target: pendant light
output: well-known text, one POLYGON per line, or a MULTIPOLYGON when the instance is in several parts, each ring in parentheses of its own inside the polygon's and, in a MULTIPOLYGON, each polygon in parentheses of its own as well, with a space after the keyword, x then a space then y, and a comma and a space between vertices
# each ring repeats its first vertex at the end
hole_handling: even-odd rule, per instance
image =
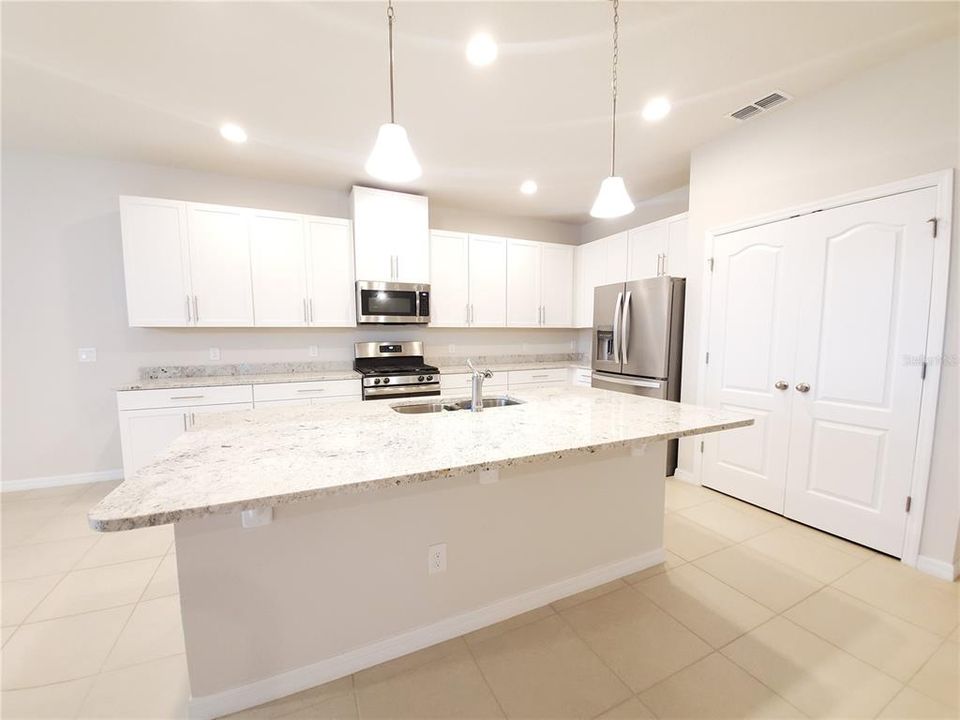
POLYGON ((390 111, 390 122, 380 126, 374 147, 365 165, 366 172, 377 179, 391 183, 400 183, 414 180, 423 173, 411 146, 405 129, 395 122, 394 91, 394 69, 393 36, 394 12, 392 0, 388 0, 387 12, 388 26, 390 111))
POLYGON ((604 179, 590 212, 591 216, 598 218, 614 218, 626 215, 634 211, 635 207, 628 194, 622 177, 616 175, 615 162, 616 158, 616 117, 617 87, 619 0, 613 0, 613 54, 612 77, 612 140, 611 171, 610 176, 604 179))

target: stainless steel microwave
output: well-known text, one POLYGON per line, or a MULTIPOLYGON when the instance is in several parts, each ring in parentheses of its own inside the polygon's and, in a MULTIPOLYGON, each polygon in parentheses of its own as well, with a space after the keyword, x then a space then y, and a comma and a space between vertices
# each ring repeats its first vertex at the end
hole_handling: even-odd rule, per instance
POLYGON ((357 324, 425 324, 430 322, 430 284, 425 284, 371 281, 356 281, 357 324))

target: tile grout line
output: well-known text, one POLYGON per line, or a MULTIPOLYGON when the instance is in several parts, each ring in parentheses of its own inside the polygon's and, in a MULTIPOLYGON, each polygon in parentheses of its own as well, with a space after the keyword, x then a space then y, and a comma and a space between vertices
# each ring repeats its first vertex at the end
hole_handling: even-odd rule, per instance
MULTIPOLYGON (((460 637, 466 647, 471 659, 478 671, 485 685, 493 698, 504 718, 510 717, 506 712, 499 697, 497 695, 478 661, 471 645, 466 641, 465 634, 458 637, 460 637)), ((525 627, 531 623, 527 623, 519 627, 525 627)))

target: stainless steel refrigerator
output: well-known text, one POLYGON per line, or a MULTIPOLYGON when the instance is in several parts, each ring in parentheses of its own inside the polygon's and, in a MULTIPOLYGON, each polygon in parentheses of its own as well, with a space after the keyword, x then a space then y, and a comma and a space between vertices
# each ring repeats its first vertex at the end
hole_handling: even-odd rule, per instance
MULTIPOLYGON (((592 350, 592 387, 600 388, 679 402, 684 310, 685 278, 661 277, 595 287, 592 350)), ((668 443, 666 476, 673 475, 677 464, 677 440, 668 443)))

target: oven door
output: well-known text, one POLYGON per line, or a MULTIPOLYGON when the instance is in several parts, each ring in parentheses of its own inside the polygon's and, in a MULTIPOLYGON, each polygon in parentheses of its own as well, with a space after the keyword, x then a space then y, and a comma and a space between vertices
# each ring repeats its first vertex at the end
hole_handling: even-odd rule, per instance
POLYGON ((357 317, 358 324, 421 324, 429 322, 429 285, 370 281, 356 281, 357 317))

